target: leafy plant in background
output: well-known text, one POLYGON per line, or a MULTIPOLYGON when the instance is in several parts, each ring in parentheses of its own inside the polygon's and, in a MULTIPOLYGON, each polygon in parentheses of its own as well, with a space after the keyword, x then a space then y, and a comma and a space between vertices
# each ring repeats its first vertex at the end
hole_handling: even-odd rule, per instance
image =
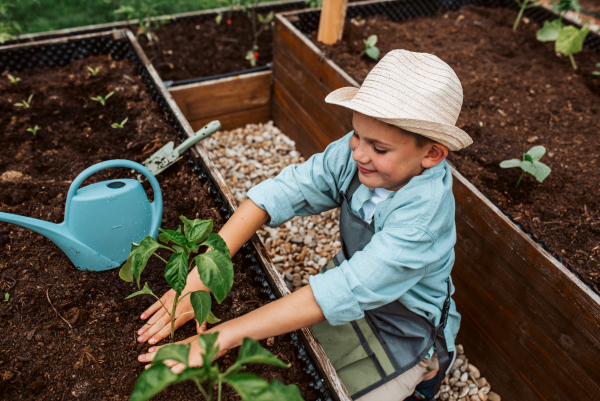
POLYGON ((522 160, 514 159, 506 160, 500 163, 500 168, 509 168, 520 167, 522 171, 516 185, 520 183, 523 177, 526 172, 534 176, 539 182, 543 182, 546 177, 551 173, 551 168, 539 161, 546 152, 545 146, 534 146, 525 153, 524 152, 522 160))
MULTIPOLYGON (((184 225, 183 234, 180 227, 176 230, 160 229, 159 240, 163 245, 150 236, 145 237, 138 245, 133 244, 127 260, 120 271, 120 277, 127 282, 132 282, 134 277, 140 289, 140 276, 151 256, 155 256, 166 264, 165 273, 165 278, 176 294, 171 312, 163 305, 171 320, 171 339, 174 335, 174 325, 177 318, 181 316, 175 316, 177 304, 184 298, 189 295, 196 319, 200 324, 205 321, 212 324, 220 321, 211 313, 211 295, 205 291, 198 291, 182 294, 187 282, 187 276, 192 267, 192 262, 196 263, 200 278, 204 284, 211 292, 219 304, 225 299, 230 292, 233 282, 233 266, 229 249, 223 239, 217 233, 212 233, 213 220, 189 220, 183 216, 179 216, 184 225), (174 252, 168 261, 155 252, 159 249, 165 249, 174 252), (205 253, 197 254, 200 246, 208 246, 211 250, 205 253), (172 247, 166 246, 172 242, 172 247)), ((126 298, 129 298, 148 293, 160 301, 146 283, 142 289, 126 298)))
POLYGON ((19 82, 20 81, 22 80, 20 78, 16 78, 13 76, 9 74, 7 76, 10 81, 11 84, 15 84, 19 82))
POLYGON ((191 344, 172 344, 161 347, 156 354, 151 367, 141 374, 135 386, 130 401, 146 401, 169 385, 188 380, 194 381, 207 401, 221 400, 222 383, 229 383, 240 396, 242 400, 287 401, 301 401, 302 397, 296 385, 286 386, 276 379, 269 383, 263 379, 250 374, 238 374, 241 370, 245 369, 247 364, 258 363, 267 364, 282 367, 290 367, 281 361, 270 352, 261 348, 259 343, 249 338, 244 338, 237 360, 223 374, 214 360, 220 351, 216 343, 218 333, 199 335, 198 341, 204 352, 202 356, 203 363, 201 367, 189 367, 188 358, 191 344), (166 360, 172 360, 185 364, 185 369, 179 374, 173 373, 169 367, 162 362, 166 360), (217 393, 215 397, 215 386, 217 393))
POLYGON ((96 76, 99 72, 99 67, 94 69, 94 68, 90 67, 92 66, 87 66, 87 69, 91 72, 92 76, 96 76))
POLYGON ((31 103, 33 96, 33 94, 31 94, 28 99, 29 100, 23 100, 22 102, 18 103, 15 104, 16 107, 21 107, 30 108, 31 103))
POLYGON ((574 9, 580 15, 580 8, 577 0, 560 0, 559 3, 552 2, 553 9, 559 13, 559 18, 550 22, 546 21, 541 29, 537 31, 536 36, 538 40, 544 42, 551 41, 555 41, 555 51, 568 56, 574 69, 578 69, 573 55, 581 51, 583 46, 583 43, 590 29, 587 25, 579 29, 570 25, 566 26, 563 22, 563 17, 570 9, 574 9))
POLYGON ((128 118, 126 118, 120 123, 113 123, 112 122, 111 127, 116 129, 120 129, 124 128, 124 124, 128 121, 128 118))
POLYGON ((516 31, 519 23, 522 18, 524 11, 529 8, 540 6, 543 3, 540 1, 536 1, 532 3, 529 2, 529 0, 515 0, 519 6, 520 8, 519 12, 513 26, 513 31, 516 31))
POLYGON ((321 7, 322 5, 323 0, 305 0, 304 3, 306 5, 310 8, 312 8, 321 7))
POLYGON ((0 44, 4 44, 8 40, 10 40, 19 35, 22 31, 21 27, 17 20, 16 15, 15 9, 14 0, 0 0, 0 44))
POLYGON ((121 15, 124 20, 130 25, 130 21, 136 19, 138 20, 138 27, 136 31, 136 38, 143 35, 147 38, 150 43, 158 43, 159 39, 155 31, 162 25, 168 22, 168 18, 159 19, 154 18, 160 15, 163 2, 158 0, 130 0, 120 4, 116 4, 118 8, 113 13, 121 15))
POLYGON ((111 97, 114 93, 114 91, 112 91, 106 95, 106 97, 99 96, 93 97, 91 97, 91 99, 98 102, 103 106, 105 106, 106 102, 107 99, 111 97))
POLYGON ((363 40, 365 46, 365 50, 361 53, 361 56, 365 54, 372 59, 376 61, 378 60, 380 54, 380 50, 375 46, 377 42, 377 36, 375 35, 370 35, 367 40, 363 40))

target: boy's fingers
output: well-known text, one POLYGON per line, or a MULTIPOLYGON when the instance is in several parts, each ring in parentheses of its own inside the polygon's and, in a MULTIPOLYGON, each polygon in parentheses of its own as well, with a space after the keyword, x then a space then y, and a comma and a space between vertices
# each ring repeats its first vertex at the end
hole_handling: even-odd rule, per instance
POLYGON ((205 332, 207 328, 207 322, 205 321, 200 325, 197 320, 195 320, 196 324, 197 334, 200 334, 205 332))
POLYGON ((150 339, 155 339, 155 342, 149 341, 150 344, 153 344, 161 340, 165 336, 158 338, 159 337, 154 338, 154 336, 166 327, 170 330, 170 316, 166 313, 162 318, 155 323, 143 333, 144 334, 137 338, 139 342, 144 342, 150 339))
POLYGON ((172 366, 171 371, 176 374, 180 374, 181 373, 185 370, 186 366, 182 363, 178 363, 173 367, 172 366))
POLYGON ((141 335, 146 332, 161 318, 167 313, 165 312, 164 309, 157 311, 145 325, 144 323, 144 326, 138 330, 138 335, 141 335))
POLYGON ((138 356, 138 361, 141 362, 151 362, 154 358, 157 352, 157 350, 153 351, 155 352, 151 352, 144 354, 142 354, 138 356))
POLYGON ((140 318, 143 320, 144 320, 151 316, 152 315, 162 307, 161 303, 158 301, 156 301, 153 305, 143 312, 140 318))

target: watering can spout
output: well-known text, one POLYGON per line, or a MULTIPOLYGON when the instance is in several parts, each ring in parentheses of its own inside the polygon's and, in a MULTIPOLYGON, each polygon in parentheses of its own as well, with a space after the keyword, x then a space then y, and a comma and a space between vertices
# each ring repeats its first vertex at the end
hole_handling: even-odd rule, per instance
POLYGON ((57 224, 24 216, 16 215, 0 212, 0 221, 14 224, 34 231, 44 236, 53 242, 66 254, 76 267, 80 268, 84 266, 106 266, 119 267, 120 264, 105 257, 87 246, 73 237, 65 222, 57 224))

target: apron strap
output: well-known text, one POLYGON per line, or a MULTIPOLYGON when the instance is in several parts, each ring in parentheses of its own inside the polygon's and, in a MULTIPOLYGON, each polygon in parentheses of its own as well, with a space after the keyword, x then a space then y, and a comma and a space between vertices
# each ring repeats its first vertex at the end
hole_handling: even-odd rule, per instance
POLYGON ((360 186, 361 184, 358 174, 358 170, 357 170, 354 175, 351 182, 346 191, 346 196, 349 202, 353 195, 360 186))
POLYGON ((434 344, 437 352, 439 367, 438 381, 436 383, 434 390, 434 394, 438 394, 438 393, 445 378, 450 362, 444 330, 447 324, 449 314, 451 295, 451 288, 450 277, 446 278, 447 288, 447 295, 443 305, 441 320, 436 330, 435 339, 434 344))

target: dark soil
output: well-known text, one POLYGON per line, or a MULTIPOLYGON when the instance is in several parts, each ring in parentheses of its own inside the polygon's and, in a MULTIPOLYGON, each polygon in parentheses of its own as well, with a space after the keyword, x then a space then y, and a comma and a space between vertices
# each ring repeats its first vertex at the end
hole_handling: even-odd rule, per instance
MULTIPOLYGON (((0 290, 3 301, 5 291, 11 295, 8 302, 0 302, 0 399, 71 400, 127 400, 143 367, 136 357, 148 347, 137 345, 135 332, 142 324, 138 317, 154 300, 149 296, 125 300, 126 296, 137 290, 135 285, 119 280, 118 269, 102 272, 83 272, 76 270, 59 248, 42 236, 16 226, 0 222, 0 290), (47 295, 60 314, 72 324, 72 330, 58 317, 48 301, 47 295), (17 284, 10 289, 14 278, 17 284)), ((104 55, 74 62, 62 69, 39 69, 16 74, 22 81, 11 85, 3 75, 0 80, 0 131, 3 137, 0 153, 0 210, 59 223, 63 220, 65 197, 71 181, 86 167, 104 160, 120 158, 142 161, 170 140, 178 141, 177 135, 164 114, 152 100, 131 61, 112 61, 104 55), (89 96, 104 95, 115 90, 104 108, 89 96), (30 93, 34 94, 31 108, 16 108, 14 104, 28 97, 30 93), (126 116, 129 120, 124 129, 112 129, 109 124, 122 121, 126 116), (36 125, 41 127, 36 139, 25 129, 36 125), (86 65, 101 68, 97 77, 91 77, 86 65)), ((207 186, 200 183, 184 159, 158 176, 164 198, 165 227, 176 228, 180 214, 192 218, 214 219, 216 231, 225 223, 218 212, 216 203, 207 195, 207 186)), ((224 321, 246 313, 265 303, 240 255, 235 255, 234 262, 236 267, 233 291, 223 303, 214 307, 214 313, 224 321)), ((318 396, 308 384, 311 379, 296 360, 289 336, 279 336, 271 346, 263 345, 281 359, 292 364, 290 370, 255 364, 248 370, 270 381, 275 378, 287 384, 297 383, 307 401, 318 396)), ((153 258, 141 277, 158 295, 167 291, 163 263, 153 258)), ((199 392, 191 382, 169 387, 154 399, 187 400, 199 397, 199 392)), ((95 174, 89 182, 121 177, 133 178, 127 169, 111 169, 95 174)), ((191 321, 176 333, 176 341, 195 335, 195 325, 191 321)), ((237 351, 233 350, 219 362, 226 368, 236 359, 237 351)), ((238 400, 232 389, 226 388, 223 399, 238 400)))
POLYGON ((596 63, 600 62, 600 55, 588 49, 574 56, 580 69, 574 71, 567 57, 556 57, 553 43, 541 43, 536 40, 535 31, 540 28, 533 23, 522 22, 516 34, 511 29, 517 13, 508 9, 467 6, 455 12, 440 11, 435 15, 396 23, 380 17, 346 23, 342 42, 329 48, 320 44, 330 57, 361 84, 376 62, 359 54, 364 50, 363 39, 374 34, 378 36, 377 46, 381 51, 381 57, 391 50, 399 48, 435 54, 450 65, 460 78, 464 93, 464 102, 457 125, 471 135, 475 144, 448 156, 461 173, 519 223, 563 258, 599 292, 600 288, 600 187, 597 180, 600 161, 600 138, 598 128, 600 113, 600 78, 591 74, 596 63), (550 176, 541 184, 528 174, 517 187, 520 169, 501 169, 498 164, 505 159, 522 158, 523 153, 535 145, 544 145, 548 151, 541 161, 553 168, 550 176))

